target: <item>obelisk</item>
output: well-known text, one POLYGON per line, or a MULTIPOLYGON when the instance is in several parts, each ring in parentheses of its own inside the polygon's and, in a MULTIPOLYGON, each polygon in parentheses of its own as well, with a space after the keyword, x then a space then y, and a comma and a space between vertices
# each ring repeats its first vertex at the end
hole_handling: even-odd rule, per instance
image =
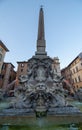
POLYGON ((47 54, 45 50, 46 46, 45 36, 44 27, 44 14, 42 6, 40 9, 39 16, 38 30, 37 43, 37 50, 35 54, 36 56, 43 57, 47 56, 47 54))

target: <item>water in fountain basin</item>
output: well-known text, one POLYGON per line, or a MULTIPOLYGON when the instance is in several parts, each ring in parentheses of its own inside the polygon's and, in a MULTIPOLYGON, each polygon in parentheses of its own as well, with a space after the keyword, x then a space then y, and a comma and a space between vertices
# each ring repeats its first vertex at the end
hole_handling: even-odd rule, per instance
POLYGON ((33 124, 25 126, 20 125, 22 126, 14 126, 16 125, 12 126, 8 126, 6 125, 0 126, 0 130, 82 130, 82 124, 72 124, 58 125, 48 125, 47 122, 46 123, 44 119, 37 119, 36 124, 37 125, 33 124))

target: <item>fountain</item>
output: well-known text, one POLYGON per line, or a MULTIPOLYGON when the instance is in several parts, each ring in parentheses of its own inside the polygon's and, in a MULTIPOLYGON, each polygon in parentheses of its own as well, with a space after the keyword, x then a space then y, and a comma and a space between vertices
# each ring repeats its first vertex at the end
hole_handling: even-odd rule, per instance
POLYGON ((46 43, 44 33, 44 22, 43 9, 42 7, 40 8, 39 21, 38 33, 37 46, 37 51, 36 51, 34 56, 28 60, 28 67, 27 74, 25 75, 21 75, 19 78, 19 86, 17 86, 14 90, 14 98, 11 100, 10 101, 6 109, 1 110, 0 115, 0 124, 5 124, 3 123, 10 124, 19 124, 28 124, 29 122, 29 117, 34 123, 35 118, 38 117, 40 118, 45 116, 48 121, 51 121, 54 123, 54 120, 56 124, 61 122, 62 123, 68 123, 73 122, 77 123, 77 117, 81 123, 82 119, 81 113, 78 108, 74 107, 71 104, 70 106, 66 100, 67 92, 63 87, 62 84, 63 77, 59 76, 54 70, 52 66, 53 62, 54 62, 53 59, 48 56, 47 57, 47 53, 45 50, 46 43), (63 117, 63 121, 62 119, 63 117))

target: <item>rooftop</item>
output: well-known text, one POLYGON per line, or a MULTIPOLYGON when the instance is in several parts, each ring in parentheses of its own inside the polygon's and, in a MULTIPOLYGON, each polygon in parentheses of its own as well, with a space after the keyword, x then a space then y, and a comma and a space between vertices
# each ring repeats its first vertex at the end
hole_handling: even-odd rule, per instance
POLYGON ((9 50, 8 49, 0 39, 0 44, 5 50, 6 51, 8 52, 9 50))

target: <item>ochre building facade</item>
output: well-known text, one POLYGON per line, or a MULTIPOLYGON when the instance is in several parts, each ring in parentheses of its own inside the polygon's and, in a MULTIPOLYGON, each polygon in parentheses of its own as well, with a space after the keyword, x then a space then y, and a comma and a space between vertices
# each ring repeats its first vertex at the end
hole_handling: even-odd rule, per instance
POLYGON ((66 78, 71 85, 77 90, 78 88, 82 87, 82 51, 69 65, 65 68, 61 70, 62 75, 66 78))

